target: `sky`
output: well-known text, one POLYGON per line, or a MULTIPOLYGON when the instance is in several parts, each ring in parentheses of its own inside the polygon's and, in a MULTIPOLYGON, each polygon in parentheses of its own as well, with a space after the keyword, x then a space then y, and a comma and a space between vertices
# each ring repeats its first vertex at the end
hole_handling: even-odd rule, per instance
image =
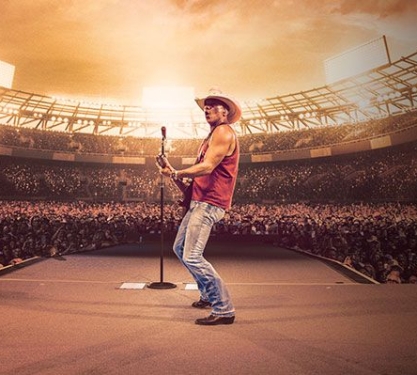
POLYGON ((159 0, 0 0, 0 60, 16 66, 13 89, 39 94, 100 101, 106 103, 114 102, 131 105, 141 105, 143 88, 156 86, 173 87, 192 87, 197 95, 206 94, 213 86, 242 100, 255 100, 307 90, 325 85, 324 60, 379 37, 386 35, 392 61, 417 52, 417 0, 159 0))

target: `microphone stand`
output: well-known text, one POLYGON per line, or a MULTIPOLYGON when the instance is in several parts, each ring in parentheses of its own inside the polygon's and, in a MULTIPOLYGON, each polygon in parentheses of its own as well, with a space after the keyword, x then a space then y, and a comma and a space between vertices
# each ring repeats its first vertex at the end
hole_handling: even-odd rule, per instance
MULTIPOLYGON (((148 288, 155 289, 171 289, 176 288, 175 284, 168 282, 164 282, 164 209, 164 177, 161 173, 160 180, 160 233, 161 241, 160 264, 160 281, 151 283, 148 286, 148 288)), ((164 152, 165 139, 165 129, 163 126, 162 130, 161 151, 161 155, 165 156, 164 152)))

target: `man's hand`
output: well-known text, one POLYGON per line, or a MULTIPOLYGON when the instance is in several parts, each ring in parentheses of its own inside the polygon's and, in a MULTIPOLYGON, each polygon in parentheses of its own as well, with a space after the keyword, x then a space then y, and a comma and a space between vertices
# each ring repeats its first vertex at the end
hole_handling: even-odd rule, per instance
POLYGON ((171 165, 165 155, 158 155, 156 158, 156 165, 158 168, 160 173, 165 176, 168 177, 170 177, 172 172, 175 170, 171 165))

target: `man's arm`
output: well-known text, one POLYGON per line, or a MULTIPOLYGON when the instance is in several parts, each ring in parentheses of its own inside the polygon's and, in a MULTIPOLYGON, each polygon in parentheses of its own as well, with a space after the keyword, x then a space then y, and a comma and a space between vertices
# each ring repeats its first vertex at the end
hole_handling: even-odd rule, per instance
POLYGON ((177 178, 183 178, 185 177, 192 178, 209 174, 219 165, 224 158, 230 154, 234 143, 234 132, 227 126, 219 126, 214 131, 209 142, 209 146, 202 162, 181 170, 177 174, 177 178))
MULTIPOLYGON (((232 153, 235 139, 234 133, 228 126, 220 126, 213 131, 207 151, 202 162, 193 165, 187 168, 177 171, 177 179, 186 178, 192 178, 209 174, 217 167, 224 158, 232 153)), ((157 164, 161 173, 169 178, 174 169, 167 160, 167 165, 164 169, 157 164)))

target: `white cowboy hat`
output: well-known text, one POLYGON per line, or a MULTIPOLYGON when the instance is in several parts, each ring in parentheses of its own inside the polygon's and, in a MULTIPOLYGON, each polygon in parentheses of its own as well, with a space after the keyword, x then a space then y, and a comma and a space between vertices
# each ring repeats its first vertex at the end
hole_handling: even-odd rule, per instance
POLYGON ((196 98, 195 100, 199 107, 204 110, 205 101, 209 99, 215 99, 225 103, 228 108, 228 114, 227 118, 230 124, 237 122, 241 118, 242 112, 241 107, 238 101, 228 95, 224 94, 218 90, 210 90, 209 95, 204 98, 196 98))

